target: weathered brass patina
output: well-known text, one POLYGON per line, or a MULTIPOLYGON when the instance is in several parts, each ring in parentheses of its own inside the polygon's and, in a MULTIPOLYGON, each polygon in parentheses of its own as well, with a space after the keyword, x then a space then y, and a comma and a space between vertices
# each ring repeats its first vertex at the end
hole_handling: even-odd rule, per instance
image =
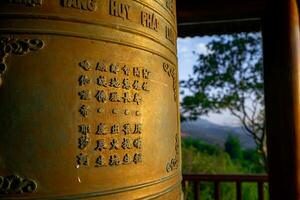
POLYGON ((180 198, 180 145, 178 111, 178 94, 177 77, 175 0, 4 0, 0 0, 0 194, 0 199, 56 199, 166 199, 175 200, 180 198))

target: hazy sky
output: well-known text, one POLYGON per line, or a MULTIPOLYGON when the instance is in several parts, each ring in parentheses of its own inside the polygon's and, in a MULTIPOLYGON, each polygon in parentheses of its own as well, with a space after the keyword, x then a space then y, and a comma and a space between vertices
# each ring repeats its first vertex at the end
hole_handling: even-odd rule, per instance
MULTIPOLYGON (((205 53, 207 49, 206 48, 206 44, 213 39, 213 37, 209 37, 205 36, 207 37, 194 37, 178 38, 177 42, 178 44, 178 53, 179 75, 179 80, 184 80, 188 78, 188 75, 193 73, 193 67, 196 63, 198 57, 196 53, 205 53)), ((232 117, 228 112, 224 112, 223 114, 211 114, 207 117, 202 116, 204 117, 201 118, 207 119, 212 122, 215 123, 225 125, 232 125, 234 126, 239 124, 239 123, 236 118, 232 117)))

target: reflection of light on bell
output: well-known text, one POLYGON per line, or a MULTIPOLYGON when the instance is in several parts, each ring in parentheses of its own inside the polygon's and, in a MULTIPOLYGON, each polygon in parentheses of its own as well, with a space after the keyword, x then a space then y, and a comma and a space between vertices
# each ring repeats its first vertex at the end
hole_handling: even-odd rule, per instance
POLYGON ((176 32, 176 16, 165 7, 155 1, 151 2, 116 0, 99 1, 83 0, 78 3, 69 0, 55 1, 0 1, 0 14, 6 20, 0 20, 0 32, 6 32, 6 36, 0 34, 0 74, 0 150, 0 199, 93 199, 97 200, 132 199, 154 199, 175 200, 180 199, 180 186, 181 182, 179 140, 178 100, 175 98, 178 90, 176 48, 175 44, 170 35, 176 32), (6 184, 2 184, 1 177, 5 177, 6 184), (164 31, 167 25, 168 34, 164 31))

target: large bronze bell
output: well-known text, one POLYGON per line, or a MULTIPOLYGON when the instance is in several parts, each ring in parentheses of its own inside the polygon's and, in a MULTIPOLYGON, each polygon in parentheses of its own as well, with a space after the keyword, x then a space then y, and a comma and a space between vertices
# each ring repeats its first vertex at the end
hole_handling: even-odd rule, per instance
POLYGON ((0 199, 52 200, 75 199, 168 199, 173 200, 180 199, 181 165, 178 108, 178 84, 176 49, 176 24, 175 1, 170 0, 6 0, 0 0, 0 165, 0 199))

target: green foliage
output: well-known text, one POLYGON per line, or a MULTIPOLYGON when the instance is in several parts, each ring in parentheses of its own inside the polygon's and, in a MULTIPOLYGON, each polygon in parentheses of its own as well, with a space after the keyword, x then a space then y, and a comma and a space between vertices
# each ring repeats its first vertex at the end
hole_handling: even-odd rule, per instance
MULTIPOLYGON (((193 73, 188 80, 184 80, 180 82, 182 93, 189 90, 189 93, 183 97, 181 104, 181 120, 196 120, 199 116, 207 114, 210 112, 220 112, 227 110, 241 122, 247 132, 254 140, 257 146, 257 150, 262 156, 258 163, 265 167, 267 166, 266 137, 264 110, 263 64, 261 42, 261 35, 258 33, 241 33, 232 35, 220 36, 207 44, 207 52, 199 55, 197 65, 194 66, 193 73)), ((238 151, 228 149, 228 153, 236 160, 241 156, 238 151)), ((239 148, 236 146, 228 146, 231 148, 239 148)))
POLYGON ((225 143, 225 152, 227 152, 233 160, 241 159, 242 157, 242 152, 240 142, 238 138, 233 136, 229 134, 225 143))
MULTIPOLYGON (((256 150, 252 149, 245 150, 241 149, 239 143, 240 143, 238 139, 231 136, 226 140, 234 146, 239 146, 238 150, 239 150, 241 155, 234 158, 233 160, 227 152, 220 147, 215 145, 208 144, 198 139, 186 138, 182 139, 182 166, 183 174, 194 173, 221 174, 252 173, 260 173, 264 172, 264 168, 257 164, 257 159, 259 159, 259 155, 256 150)), ((222 183, 221 190, 222 200, 231 200, 236 198, 235 185, 232 183, 222 183)), ((243 184, 243 199, 248 200, 257 199, 257 186, 254 184, 243 184)), ((202 199, 209 200, 213 200, 214 198, 213 193, 214 189, 213 184, 209 183, 203 183, 200 185, 201 189, 201 195, 202 199)), ((187 185, 185 191, 189 200, 193 200, 193 186, 191 183, 187 185)))
POLYGON ((182 163, 183 173, 210 173, 214 174, 221 173, 234 173, 238 171, 240 171, 238 166, 234 164, 227 153, 223 152, 218 155, 211 155, 205 152, 198 151, 195 147, 191 146, 190 147, 182 148, 182 163))
POLYGON ((191 138, 185 138, 183 141, 182 145, 185 147, 193 147, 199 151, 200 152, 207 153, 209 155, 219 155, 224 151, 219 147, 214 145, 206 144, 208 143, 201 141, 203 140, 199 140, 191 138))
POLYGON ((199 54, 198 63, 194 66, 193 75, 187 80, 181 81, 181 87, 190 91, 191 95, 184 96, 181 106, 183 119, 195 119, 199 116, 212 111, 218 112, 226 108, 233 108, 236 110, 241 110, 245 99, 252 99, 263 105, 263 70, 261 46, 261 38, 260 34, 252 33, 243 33, 218 37, 207 45, 208 53, 203 54, 199 54))
POLYGON ((238 161, 242 166, 242 167, 246 173, 266 173, 266 169, 262 165, 258 164, 262 158, 260 157, 263 157, 259 154, 258 154, 257 150, 253 149, 244 149, 246 150, 242 150, 242 159, 238 160, 238 161))

